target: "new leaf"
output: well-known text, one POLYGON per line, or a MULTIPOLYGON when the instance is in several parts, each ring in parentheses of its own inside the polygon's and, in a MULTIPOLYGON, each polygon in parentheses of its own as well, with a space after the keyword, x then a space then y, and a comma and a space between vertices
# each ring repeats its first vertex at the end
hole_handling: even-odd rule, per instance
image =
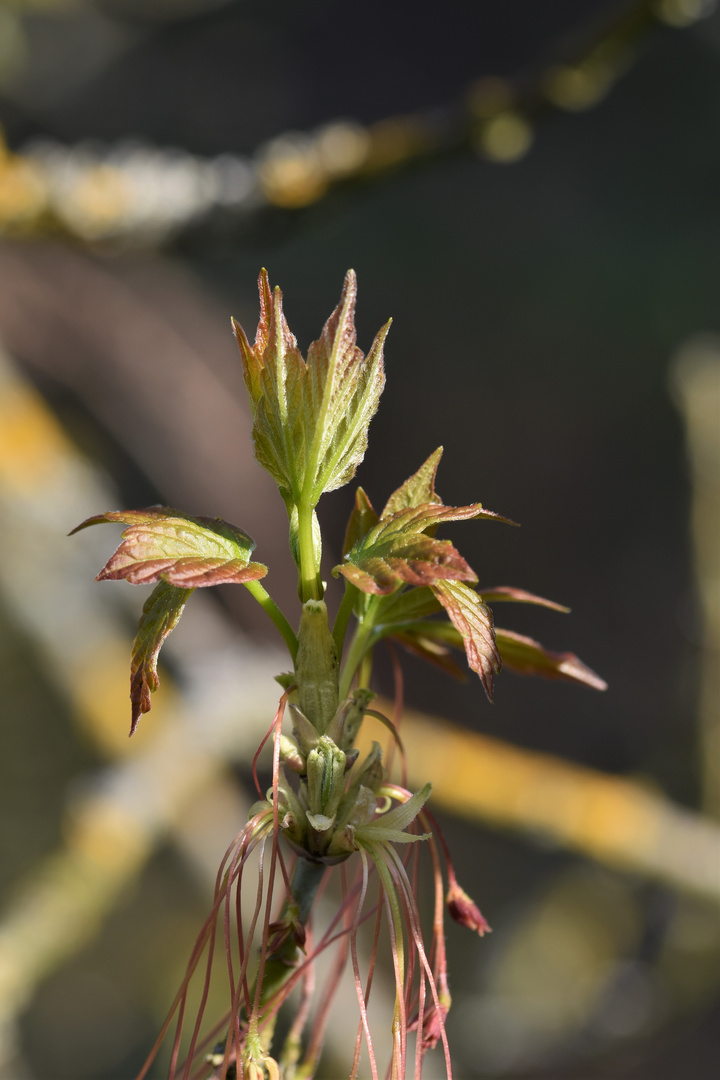
POLYGON ((163 642, 178 623, 188 599, 194 590, 181 588, 163 581, 155 588, 143 607, 136 636, 133 644, 131 660, 131 695, 132 715, 130 735, 134 734, 141 716, 151 710, 151 693, 156 691, 159 685, 157 670, 158 655, 163 642))
POLYGON ((264 565, 249 561, 255 542, 241 530, 219 518, 214 519, 185 515, 168 507, 154 507, 137 511, 111 511, 88 519, 72 531, 76 532, 91 525, 106 522, 119 522, 129 526, 122 534, 122 542, 95 580, 126 580, 133 584, 149 584, 165 581, 186 589, 230 583, 238 584, 264 577, 268 570, 264 565))
POLYGON ((382 513, 383 518, 410 507, 415 507, 425 503, 442 503, 441 498, 435 493, 435 481, 437 470, 443 451, 443 447, 438 447, 417 471, 402 484, 389 498, 382 513))
POLYGON ((478 674, 489 699, 492 700, 494 675, 500 670, 501 661, 495 641, 492 613, 490 609, 476 592, 463 582, 446 580, 434 582, 433 591, 440 602, 445 608, 450 619, 461 636, 470 668, 478 674))
POLYGON ((365 453, 369 423, 376 411, 385 380, 382 350, 390 322, 379 331, 367 356, 357 348, 354 320, 357 285, 354 271, 348 271, 339 304, 326 323, 319 340, 311 345, 308 352, 304 407, 308 426, 313 434, 308 441, 303 500, 315 505, 323 492, 340 488, 352 478, 365 453))
POLYGON ((607 690, 607 683, 579 659, 575 654, 568 652, 551 652, 533 639, 511 631, 496 629, 497 644, 506 668, 521 674, 534 675, 546 678, 580 683, 598 690, 607 690))
POLYGON ((112 511, 87 519, 72 532, 100 523, 121 523, 128 526, 122 534, 122 542, 95 580, 124 579, 134 584, 158 584, 143 607, 132 651, 131 674, 132 736, 140 719, 151 707, 151 695, 158 687, 157 663, 161 645, 178 623, 188 599, 195 588, 227 583, 245 583, 264 577, 268 568, 249 559, 255 545, 252 539, 241 530, 219 518, 192 517, 167 507, 152 507, 144 510, 112 511))
POLYGON ((284 316, 280 289, 271 294, 265 271, 260 276, 261 317, 253 347, 240 325, 233 323, 240 348, 245 379, 254 415, 253 435, 257 460, 274 477, 287 502, 314 508, 323 492, 334 490, 350 481, 365 453, 369 423, 375 412, 384 383, 382 348, 390 323, 379 332, 367 357, 357 348, 354 317, 357 288, 354 271, 348 271, 339 305, 329 318, 318 340, 311 345, 305 363, 284 316))
POLYGON ((476 582, 476 575, 465 560, 448 540, 439 540, 427 534, 442 522, 464 520, 482 517, 497 520, 505 520, 478 504, 462 507, 448 507, 438 503, 424 503, 417 506, 410 506, 383 518, 346 553, 344 563, 334 568, 333 574, 341 573, 363 592, 386 596, 403 584, 426 586, 438 580, 460 580, 476 582))

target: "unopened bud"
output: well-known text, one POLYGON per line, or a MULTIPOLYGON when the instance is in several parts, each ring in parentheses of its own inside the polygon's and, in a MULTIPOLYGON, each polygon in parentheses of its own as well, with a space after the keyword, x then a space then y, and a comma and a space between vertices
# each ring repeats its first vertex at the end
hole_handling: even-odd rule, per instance
POLYGON ((477 932, 482 937, 486 932, 491 932, 491 928, 478 908, 466 892, 460 887, 456 881, 451 881, 446 898, 446 904, 450 915, 457 923, 477 932))
POLYGON ((359 688, 353 692, 352 696, 340 704, 326 733, 343 749, 347 750, 353 746, 369 704, 375 694, 366 688, 359 688))
POLYGON ((306 762, 295 741, 288 736, 280 734, 280 754, 283 764, 292 771, 303 776, 306 769, 306 762))
POLYGON ((295 670, 300 708, 319 733, 325 733, 338 707, 338 662, 336 648, 329 627, 326 605, 322 600, 307 600, 303 607, 298 638, 299 642, 295 670))
POLYGON ((382 763, 382 749, 380 745, 377 741, 373 741, 372 747, 370 752, 366 758, 357 776, 357 783, 376 791, 386 779, 386 770, 382 763))
POLYGON ((344 792, 346 756, 329 737, 323 735, 318 742, 318 746, 307 755, 307 774, 308 808, 310 814, 334 819, 336 813, 344 792))

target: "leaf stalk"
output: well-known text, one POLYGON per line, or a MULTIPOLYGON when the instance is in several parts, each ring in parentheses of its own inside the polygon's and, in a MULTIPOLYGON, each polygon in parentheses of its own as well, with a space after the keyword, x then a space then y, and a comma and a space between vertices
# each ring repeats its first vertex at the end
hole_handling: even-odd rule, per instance
POLYGON ((297 507, 298 511, 298 542, 300 570, 300 593, 303 603, 311 599, 320 600, 324 594, 317 565, 315 541, 313 531, 313 506, 300 503, 297 507))
POLYGON ((285 616, 264 587, 257 581, 247 581, 244 585, 270 618, 280 633, 287 646, 294 664, 297 655, 298 645, 298 640, 296 635, 285 616))
POLYGON ((333 629, 333 636, 337 652, 338 658, 342 657, 343 649, 349 620, 354 608, 354 605, 357 594, 357 590, 346 580, 345 585, 345 589, 341 603, 337 613, 333 629))

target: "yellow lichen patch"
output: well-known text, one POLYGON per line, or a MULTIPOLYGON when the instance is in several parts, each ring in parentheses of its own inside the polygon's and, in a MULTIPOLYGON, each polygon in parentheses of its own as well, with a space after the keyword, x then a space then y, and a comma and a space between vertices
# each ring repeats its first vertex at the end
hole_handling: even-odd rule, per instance
POLYGON ((0 158, 0 230, 10 232, 21 231, 34 223, 46 208, 48 199, 47 187, 39 169, 33 163, 8 155, 0 158))
POLYGON ((108 801, 98 800, 93 805, 93 817, 84 812, 69 818, 66 829, 66 841, 71 854, 82 859, 88 868, 96 868, 105 873, 126 873, 143 862, 149 847, 149 835, 123 810, 108 801))
POLYGON ((32 491, 49 484, 62 472, 71 447, 62 430, 46 407, 41 397, 27 386, 10 378, 0 386, 0 485, 15 492, 32 491))
POLYGON ((97 653, 90 651, 83 656, 71 678, 74 702, 84 730, 95 746, 108 756, 113 757, 135 752, 159 731, 165 717, 171 714, 177 700, 168 677, 163 678, 161 692, 153 700, 152 717, 133 739, 129 738, 131 711, 129 678, 130 656, 129 642, 119 637, 116 643, 105 642, 97 653))

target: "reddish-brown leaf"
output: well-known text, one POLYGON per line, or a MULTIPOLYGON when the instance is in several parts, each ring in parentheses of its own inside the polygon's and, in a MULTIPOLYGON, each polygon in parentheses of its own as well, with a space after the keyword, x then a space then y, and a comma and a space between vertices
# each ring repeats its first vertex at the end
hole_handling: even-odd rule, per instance
MULTIPOLYGON (((261 373, 264 363, 264 353, 268 343, 272 303, 272 298, 267 271, 263 268, 259 276, 258 283, 260 299, 260 317, 256 333, 255 342, 251 347, 243 329, 235 319, 230 319, 240 350, 244 377, 251 404, 251 408, 254 416, 262 391, 261 382, 261 373)), ((286 323, 284 328, 289 336, 289 330, 286 323)))
POLYGON ((159 680, 157 673, 158 656, 163 642, 178 623, 186 603, 193 590, 178 587, 163 581, 153 591, 143 607, 132 651, 131 664, 131 695, 132 717, 130 735, 134 734, 141 716, 151 710, 151 694, 158 688, 159 680))
POLYGON ((526 636, 498 628, 495 633, 498 648, 505 667, 520 674, 535 675, 547 678, 581 683, 597 690, 607 690, 607 683, 580 660, 575 654, 568 652, 552 652, 546 649, 538 642, 526 636))
POLYGON ((477 581, 476 574, 449 541, 436 539, 427 533, 441 523, 482 517, 497 520, 506 520, 477 504, 461 507, 449 507, 435 503, 425 503, 393 513, 380 521, 346 553, 344 563, 334 568, 333 574, 341 573, 363 592, 386 595, 392 592, 402 583, 418 586, 430 585, 437 580, 452 580, 477 581))
POLYGON ((469 666, 479 675, 488 698, 492 700, 494 675, 500 670, 501 662, 494 636, 492 613, 481 597, 466 584, 460 581, 436 581, 431 588, 447 612, 453 624, 461 635, 469 666))
POLYGON ((149 584, 165 581, 186 589, 229 583, 237 584, 264 577, 268 569, 261 564, 248 561, 255 544, 251 538, 241 530, 219 518, 192 517, 167 507, 152 507, 144 510, 108 512, 86 520, 73 531, 104 522, 120 522, 130 526, 122 533, 122 542, 105 566, 97 576, 97 580, 126 580, 133 584, 149 584))
POLYGON ((553 601, 543 598, 525 590, 508 586, 499 586, 487 589, 477 588, 479 593, 488 604, 505 601, 523 603, 541 606, 563 613, 570 613, 570 608, 553 601))

